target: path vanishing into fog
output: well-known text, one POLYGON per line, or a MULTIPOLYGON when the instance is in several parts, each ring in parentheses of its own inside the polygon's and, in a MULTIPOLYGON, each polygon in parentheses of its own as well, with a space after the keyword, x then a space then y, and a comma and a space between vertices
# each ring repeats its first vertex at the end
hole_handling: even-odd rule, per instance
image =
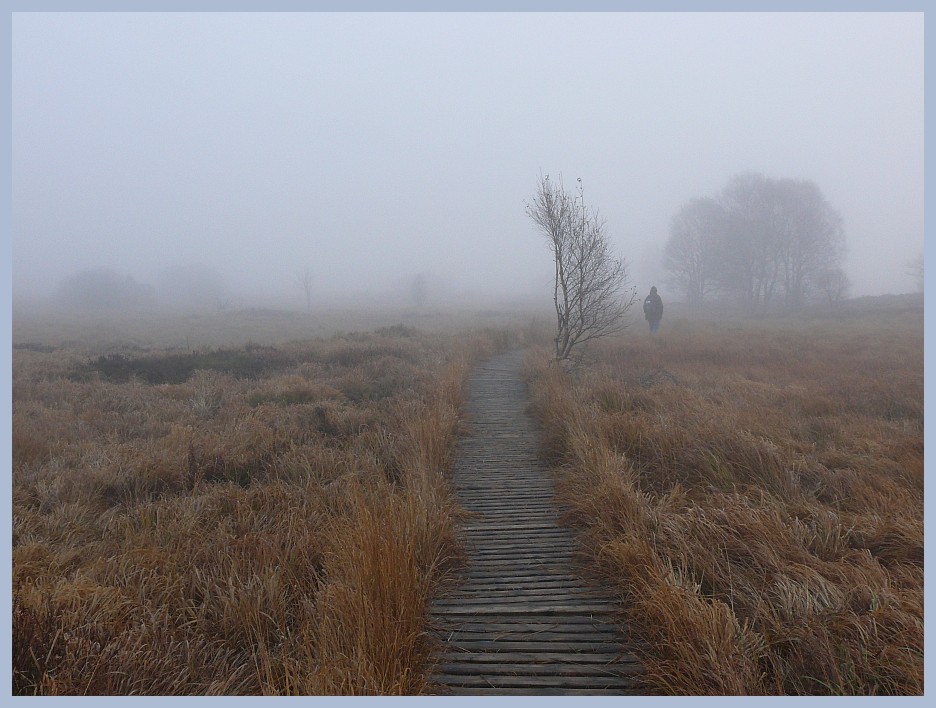
POLYGON ((639 694, 635 678, 640 666, 628 651, 620 631, 611 619, 616 606, 611 594, 585 581, 576 571, 576 540, 572 531, 559 525, 561 510, 554 500, 553 476, 538 456, 538 426, 526 410, 529 395, 522 374, 523 351, 514 351, 496 357, 477 367, 470 380, 467 408, 471 433, 460 441, 453 477, 460 503, 473 514, 460 528, 468 560, 455 590, 432 603, 432 627, 441 644, 431 681, 435 693, 508 695, 639 694))

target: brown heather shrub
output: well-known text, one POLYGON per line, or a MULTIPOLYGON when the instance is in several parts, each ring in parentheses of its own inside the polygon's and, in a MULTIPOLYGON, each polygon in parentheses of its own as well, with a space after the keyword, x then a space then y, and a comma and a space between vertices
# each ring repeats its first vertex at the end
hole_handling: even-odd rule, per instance
POLYGON ((876 321, 717 325, 689 321, 654 338, 634 336, 592 348, 590 366, 569 376, 547 365, 541 353, 530 357, 535 409, 544 426, 544 454, 560 469, 560 493, 569 505, 569 521, 581 527, 597 568, 621 593, 628 628, 639 641, 649 690, 675 694, 772 694, 919 695, 923 693, 922 340, 920 323, 912 318, 897 323, 876 321))
POLYGON ((312 694, 415 694, 426 684, 426 606, 457 556, 452 534, 454 509, 445 475, 456 431, 464 379, 474 359, 492 353, 500 341, 489 334, 439 335, 389 331, 380 334, 356 335, 270 347, 231 347, 182 356, 171 350, 123 353, 114 370, 148 372, 113 383, 87 371, 99 354, 19 349, 14 352, 13 585, 13 691, 17 694, 65 695, 312 694), (146 376, 179 376, 176 383, 146 383, 146 376))

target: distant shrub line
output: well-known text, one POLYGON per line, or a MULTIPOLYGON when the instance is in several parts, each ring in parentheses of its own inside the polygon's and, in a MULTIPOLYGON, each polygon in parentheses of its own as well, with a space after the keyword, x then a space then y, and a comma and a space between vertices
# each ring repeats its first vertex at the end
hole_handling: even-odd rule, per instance
MULTIPOLYGON (((188 352, 175 352, 134 356, 117 353, 100 355, 85 366, 74 371, 71 378, 76 381, 87 380, 96 374, 105 380, 114 383, 126 383, 135 378, 152 385, 185 383, 199 370, 212 371, 229 375, 237 379, 256 379, 309 362, 336 367, 353 367, 384 357, 393 357, 413 364, 412 353, 389 342, 362 346, 352 341, 337 340, 338 344, 323 351, 303 349, 290 351, 272 346, 249 345, 241 348, 219 348, 188 352)), ((414 337, 416 331, 401 326, 382 329, 379 333, 386 337, 414 337)), ((21 345, 20 348, 50 353, 55 348, 38 345, 21 345)), ((351 392, 349 398, 367 399, 368 395, 351 392)))

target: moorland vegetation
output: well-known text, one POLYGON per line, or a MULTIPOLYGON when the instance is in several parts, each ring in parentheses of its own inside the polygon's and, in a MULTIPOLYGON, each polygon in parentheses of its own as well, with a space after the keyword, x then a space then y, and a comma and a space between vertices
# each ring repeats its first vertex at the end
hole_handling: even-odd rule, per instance
POLYGON ((504 333, 429 334, 398 325, 372 332, 275 345, 159 349, 135 346, 108 352, 33 342, 13 349, 12 643, 14 693, 52 695, 121 694, 415 694, 424 689, 430 644, 425 631, 426 603, 458 555, 453 539, 456 512, 444 478, 457 428, 463 379, 475 361, 505 346, 504 333))
POLYGON ((543 424, 543 454, 556 470, 559 500, 581 535, 584 560, 620 595, 622 623, 644 665, 648 694, 923 694, 923 309, 902 300, 844 303, 836 310, 769 317, 682 315, 673 307, 656 337, 637 327, 591 344, 576 367, 555 367, 552 333, 543 328, 418 330, 402 325, 299 341, 232 342, 262 316, 253 312, 233 330, 205 331, 212 344, 178 345, 178 331, 136 333, 125 347, 111 326, 105 345, 93 346, 94 331, 49 337, 26 323, 14 329, 13 377, 12 594, 13 691, 17 694, 306 694, 416 694, 427 691, 433 643, 427 630, 428 602, 445 587, 459 563, 458 508, 446 474, 463 419, 461 403, 466 376, 476 362, 510 346, 531 342, 528 359, 532 409, 543 424))
POLYGON ((544 427, 544 452, 557 468, 561 500, 570 507, 569 519, 583 531, 583 545, 593 564, 622 599, 623 621, 639 644, 649 690, 670 694, 771 694, 920 695, 923 691, 923 342, 921 306, 903 307, 877 311, 846 310, 834 316, 727 321, 671 319, 656 338, 637 332, 593 345, 589 365, 570 375, 551 365, 545 345, 528 360, 536 411, 544 427))

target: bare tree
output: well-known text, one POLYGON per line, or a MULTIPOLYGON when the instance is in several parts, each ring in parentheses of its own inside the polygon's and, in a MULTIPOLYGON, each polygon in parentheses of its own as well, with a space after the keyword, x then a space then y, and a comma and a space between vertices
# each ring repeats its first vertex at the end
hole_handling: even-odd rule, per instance
POLYGON ((566 191, 561 180, 553 183, 548 176, 541 177, 532 201, 527 204, 527 213, 546 237, 554 258, 554 303, 557 321, 557 330, 555 338, 555 357, 558 362, 570 359, 574 348, 596 338, 620 332, 626 327, 624 315, 637 300, 635 287, 628 289, 626 262, 612 255, 605 231, 605 223, 596 210, 590 211, 586 208, 580 178, 578 197, 566 191))
POLYGON ((777 245, 775 235, 771 229, 771 207, 767 197, 767 179, 762 175, 754 173, 744 173, 731 178, 722 192, 721 199, 727 216, 724 249, 725 259, 722 270, 722 279, 726 289, 734 291, 749 308, 767 307, 773 297, 779 275, 778 262, 776 256, 777 245))
POLYGON ((311 306, 312 284, 313 280, 311 272, 309 268, 307 268, 297 276, 297 283, 303 288, 305 296, 307 308, 307 311, 311 311, 311 306))
POLYGON ((427 297, 427 279, 424 273, 420 272, 415 275, 411 283, 410 289, 414 304, 418 308, 422 308, 426 301, 427 297))
POLYGON ((673 219, 670 229, 670 236, 664 251, 664 266, 669 273, 673 284, 685 291, 688 304, 697 307, 701 306, 707 294, 711 293, 718 285, 717 272, 720 244, 725 225, 724 210, 719 202, 710 198, 696 198, 684 205, 673 219))
MULTIPOLYGON (((810 290, 818 285, 820 274, 840 270, 838 266, 844 254, 844 235, 841 216, 826 201, 817 186, 807 180, 771 180, 770 187, 774 194, 776 242, 778 246, 776 254, 779 261, 782 285, 787 308, 797 309, 803 305, 810 290)), ((847 277, 843 282, 837 274, 833 279, 847 284, 847 277)))
POLYGON ((850 287, 850 283, 848 278, 844 271, 840 268, 829 268, 819 272, 816 277, 816 287, 825 295, 827 300, 830 305, 834 305, 844 299, 847 294, 850 287))

